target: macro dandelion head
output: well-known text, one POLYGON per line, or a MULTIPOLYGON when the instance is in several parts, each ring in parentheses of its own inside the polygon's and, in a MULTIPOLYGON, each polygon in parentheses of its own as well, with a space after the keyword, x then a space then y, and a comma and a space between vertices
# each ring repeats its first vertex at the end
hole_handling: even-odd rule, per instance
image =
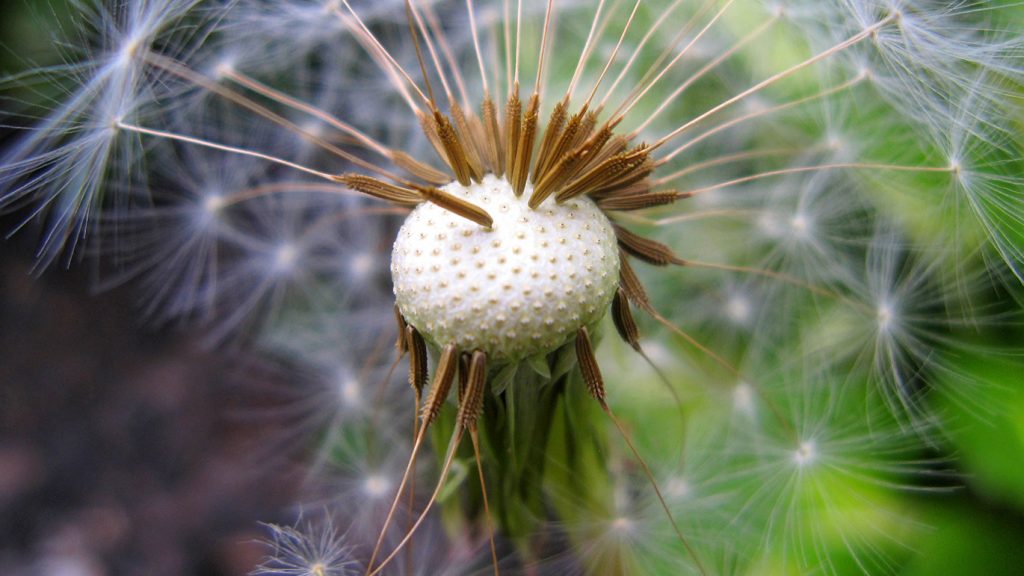
POLYGON ((958 357, 998 330, 1017 334, 1024 197, 1020 176, 1024 65, 1020 7, 996 2, 707 0, 384 2, 151 2, 78 8, 100 47, 60 69, 64 98, 46 103, 0 156, 0 208, 19 213, 17 226, 40 230, 40 266, 94 251, 103 284, 137 283, 146 319, 199 323, 208 343, 247 350, 294 371, 288 416, 314 449, 307 497, 329 502, 331 520, 321 532, 273 527, 274 553, 255 573, 331 575, 463 572, 626 574, 894 573, 913 563, 910 541, 922 536, 911 495, 941 493, 951 484, 946 401, 986 386, 958 368, 958 357))

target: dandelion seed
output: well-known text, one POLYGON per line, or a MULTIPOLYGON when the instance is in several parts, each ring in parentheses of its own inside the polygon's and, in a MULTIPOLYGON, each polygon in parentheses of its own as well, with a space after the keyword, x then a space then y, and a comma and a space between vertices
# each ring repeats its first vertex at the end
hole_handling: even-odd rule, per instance
POLYGON ((352 550, 345 545, 343 536, 338 533, 329 519, 318 525, 308 521, 296 527, 281 526, 270 524, 266 525, 271 534, 271 538, 267 543, 271 549, 266 559, 251 573, 254 575, 275 576, 347 576, 358 574, 359 564, 352 557, 352 550))
POLYGON ((816 459, 816 451, 814 441, 805 441, 800 443, 800 445, 794 453, 793 460, 799 467, 804 467, 812 465, 816 459))

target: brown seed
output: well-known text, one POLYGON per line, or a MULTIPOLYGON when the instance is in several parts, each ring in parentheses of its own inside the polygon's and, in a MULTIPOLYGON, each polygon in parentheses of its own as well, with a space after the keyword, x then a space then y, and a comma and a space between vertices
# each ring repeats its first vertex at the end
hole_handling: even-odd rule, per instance
POLYGON ((475 350, 469 362, 469 367, 466 391, 463 397, 457 417, 460 427, 467 429, 474 430, 482 411, 486 382, 487 368, 486 355, 483 351, 475 350))
POLYGON ((627 298, 641 309, 653 316, 656 315, 645 289, 630 264, 626 254, 620 247, 620 286, 627 298))
POLYGON ((628 300, 621 286, 617 291, 612 302, 612 316, 613 322, 621 338, 631 346, 635 350, 640 351, 639 338, 639 330, 630 310, 628 300))
POLYGON ((678 258, 669 247, 661 243, 645 238, 618 225, 614 225, 615 232, 618 240, 619 246, 630 255, 648 263, 658 266, 665 266, 670 264, 685 265, 685 260, 678 258))
POLYGON ((413 190, 377 179, 372 177, 359 174, 348 173, 334 176, 333 179, 344 184, 353 190, 387 201, 408 205, 418 204, 421 200, 418 194, 413 190))
POLYGON ((487 228, 491 227, 493 223, 492 217, 483 209, 470 202, 450 194, 439 188, 424 186, 415 186, 415 190, 419 192, 422 199, 435 204, 460 216, 487 228))
POLYGON ((400 358, 409 350, 406 333, 408 326, 397 304, 394 307, 394 313, 398 330, 395 346, 400 358))
POLYGON ((467 155, 465 146, 449 119, 439 111, 435 109, 432 113, 433 123, 441 146, 444 150, 446 159, 458 182, 464 186, 468 186, 473 180, 478 180, 482 175, 475 173, 467 155))
POLYGON ((423 427, 429 426, 436 419, 448 396, 454 377, 458 363, 458 352, 455 344, 451 343, 444 347, 439 358, 431 390, 422 412, 423 427))
POLYGON ((414 390, 417 399, 422 396, 422 392, 426 384, 428 373, 428 365, 426 345, 424 340, 417 330, 412 325, 406 325, 405 333, 406 341, 406 346, 410 353, 409 370, 409 383, 414 390))
POLYGON ((535 92, 530 99, 523 118, 515 159, 515 163, 510 169, 510 182, 517 196, 521 195, 525 189, 529 174, 539 113, 539 94, 535 92))
POLYGON ((606 394, 599 366, 595 357, 587 329, 581 326, 577 332, 575 348, 579 365, 589 394, 605 407, 606 394))
POLYGON ((649 192, 637 194, 617 195, 613 193, 603 197, 598 200, 598 206, 603 210, 626 211, 630 211, 665 205, 675 202, 679 198, 679 194, 675 191, 663 191, 659 192, 649 192))

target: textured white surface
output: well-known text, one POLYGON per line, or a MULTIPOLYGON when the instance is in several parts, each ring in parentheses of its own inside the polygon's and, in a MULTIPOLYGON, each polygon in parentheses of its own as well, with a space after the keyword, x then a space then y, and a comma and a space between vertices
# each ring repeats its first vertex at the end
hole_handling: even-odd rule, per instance
POLYGON ((537 353, 550 351, 566 342, 581 326, 590 324, 604 316, 618 284, 619 266, 617 243, 612 225, 591 200, 581 197, 559 205, 549 198, 535 211, 526 205, 532 189, 528 186, 522 197, 516 198, 507 182, 488 174, 482 183, 464 187, 456 182, 443 187, 447 192, 463 197, 488 211, 495 222, 490 230, 432 204, 422 203, 407 217, 394 244, 391 267, 397 304, 407 321, 438 346, 454 342, 462 350, 483 349, 493 361, 517 360, 537 353))

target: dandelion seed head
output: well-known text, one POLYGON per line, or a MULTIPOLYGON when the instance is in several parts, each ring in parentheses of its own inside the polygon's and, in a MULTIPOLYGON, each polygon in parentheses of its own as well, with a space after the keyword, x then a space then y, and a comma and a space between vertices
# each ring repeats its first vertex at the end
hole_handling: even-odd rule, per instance
POLYGON ((739 382, 733 389, 732 396, 733 406, 736 411, 748 417, 753 417, 755 412, 755 405, 754 400, 755 392, 752 386, 748 383, 744 382, 739 382))
POLYGON ((348 407, 357 408, 361 407, 363 403, 363 399, 362 388, 358 379, 351 374, 348 370, 343 369, 338 371, 336 379, 337 391, 338 397, 344 406, 348 407))
POLYGON ((673 476, 664 484, 664 493, 671 499, 677 501, 688 499, 692 496, 693 488, 690 483, 686 478, 679 476, 673 476))
POLYGON ((265 525, 270 532, 270 538, 266 543, 270 550, 261 564, 252 572, 252 576, 353 576, 359 573, 359 564, 354 558, 353 551, 346 545, 344 537, 337 532, 329 518, 317 523, 306 521, 293 527, 270 524, 265 525))
POLYGON ((295 244, 290 242, 279 245, 273 252, 273 264, 275 271, 281 274, 286 274, 292 271, 299 255, 299 250, 295 244))
POLYGON ((619 261, 614 229, 593 202, 585 197, 558 204, 550 200, 533 210, 526 205, 532 188, 517 198, 506 181, 489 175, 480 183, 465 188, 456 183, 445 187, 450 192, 474 202, 491 214, 495 223, 488 229, 432 204, 422 204, 408 217, 398 235, 392 254, 392 273, 397 304, 410 324, 435 343, 455 342, 463 350, 481 349, 495 360, 513 360, 558 348, 579 330, 604 316, 618 284, 619 261))
POLYGON ((770 238, 779 238, 785 236, 787 228, 783 223, 783 219, 775 212, 768 210, 764 210, 759 213, 756 222, 759 230, 766 236, 770 238))
POLYGON ((379 473, 373 473, 366 476, 362 484, 364 494, 373 499, 381 499, 389 496, 392 486, 392 481, 386 475, 379 473))
POLYGON ((219 192, 213 191, 205 195, 202 202, 202 212, 207 216, 212 218, 217 216, 217 214, 226 206, 226 200, 219 192))
POLYGON ((748 323, 751 318, 751 306, 749 300, 743 295, 734 294, 728 298, 725 308, 726 316, 736 324, 744 325, 748 323))
POLYGON ((894 316, 894 310, 891 304, 886 301, 884 301, 878 305, 877 315, 879 330, 883 332, 888 332, 893 322, 894 316))
POLYGON ((793 461, 797 466, 802 468, 813 465, 818 455, 815 443, 812 441, 802 441, 797 449, 793 453, 792 457, 793 461))
POLYGON ((351 257, 349 263, 349 271, 356 280, 364 280, 369 277, 377 266, 378 258, 376 255, 368 252, 360 252, 351 257))
POLYGON ((615 532, 621 535, 627 535, 633 532, 635 524, 631 518, 621 516, 612 520, 610 524, 610 529, 615 532))
POLYGON ((810 236, 812 229, 812 223, 808 215, 802 213, 798 213, 790 218, 790 227, 795 237, 799 239, 806 239, 810 236))

